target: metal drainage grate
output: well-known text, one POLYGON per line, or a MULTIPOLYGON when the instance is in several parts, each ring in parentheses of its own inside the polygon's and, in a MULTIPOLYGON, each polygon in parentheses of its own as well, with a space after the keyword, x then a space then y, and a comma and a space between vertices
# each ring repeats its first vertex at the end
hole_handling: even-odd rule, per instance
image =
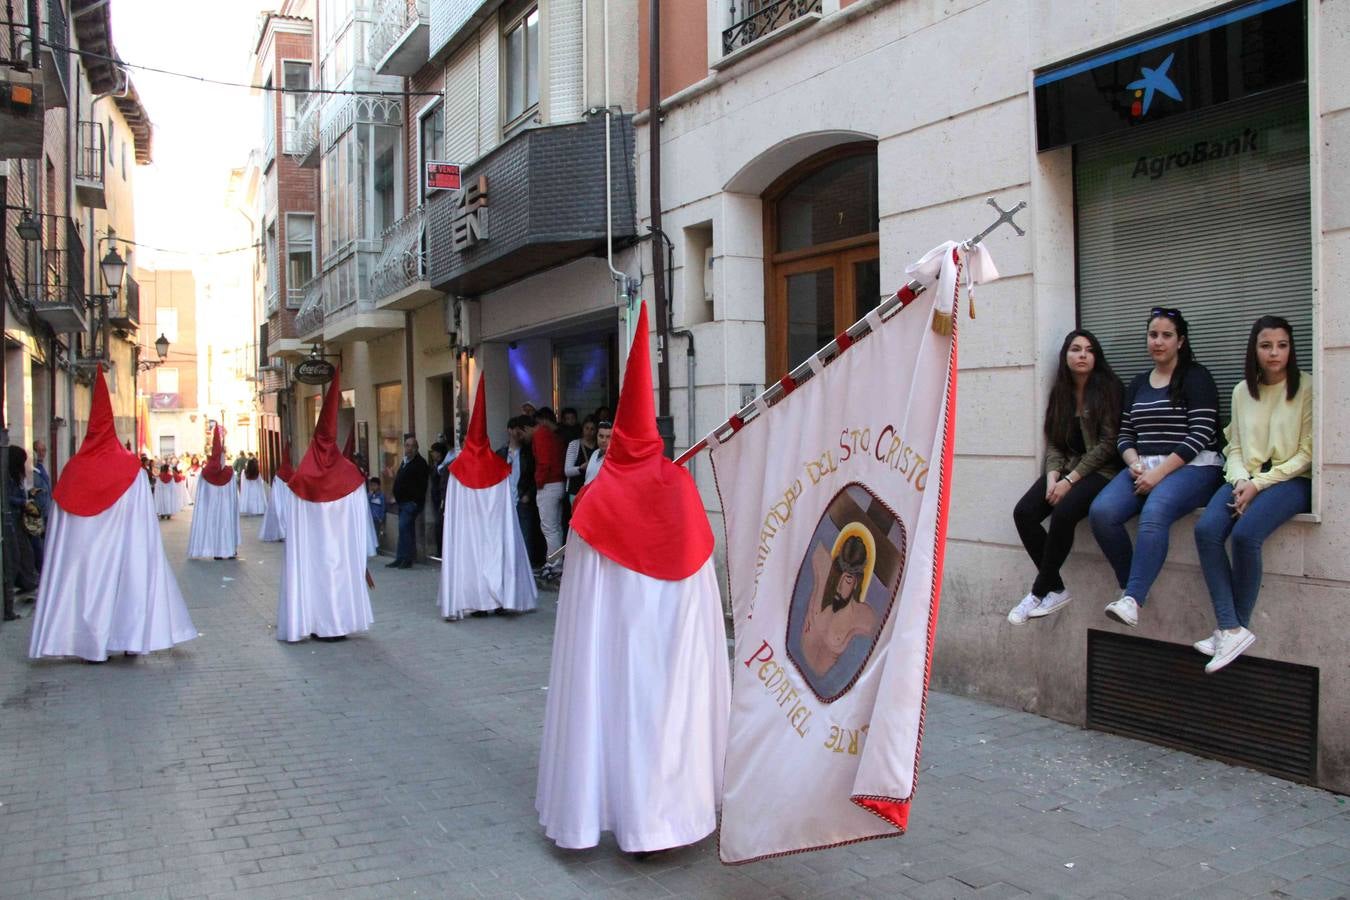
POLYGON ((1215 675, 1204 674, 1205 657, 1188 646, 1089 629, 1087 661, 1087 726, 1246 766, 1300 782, 1315 783, 1316 769, 1319 670, 1314 667, 1243 656, 1215 675))

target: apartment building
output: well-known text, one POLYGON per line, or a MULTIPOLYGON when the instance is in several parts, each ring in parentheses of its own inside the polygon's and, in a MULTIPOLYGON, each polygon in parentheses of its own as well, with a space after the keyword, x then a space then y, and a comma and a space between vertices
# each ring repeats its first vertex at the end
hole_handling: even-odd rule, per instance
POLYGON ((193 271, 185 269, 137 269, 136 276, 141 305, 141 335, 146 339, 163 340, 166 353, 162 358, 153 342, 141 351, 141 361, 152 366, 140 374, 140 395, 145 398, 139 442, 143 451, 156 458, 183 457, 210 449, 204 440, 204 419, 199 402, 197 286, 193 271))
MULTIPOLYGON (((978 320, 963 322, 955 474, 934 682, 945 689, 1227 758, 1343 791, 1350 785, 1350 677, 1337 633, 1350 596, 1346 517, 1350 445, 1336 413, 1350 384, 1346 254, 1350 233, 1346 167, 1350 36, 1346 5, 1287 0, 1159 3, 860 0, 712 0, 694 5, 661 2, 659 117, 650 115, 647 4, 643 4, 637 152, 640 181, 659 176, 663 229, 673 242, 673 326, 691 334, 698 352, 689 367, 671 366, 668 382, 679 445, 703 435, 903 283, 905 265, 942 240, 970 238, 993 219, 985 198, 1028 203, 1021 238, 1005 227, 989 241, 1003 278, 979 293, 978 320), (1194 515, 1173 527, 1170 556, 1137 631, 1110 624, 1101 609, 1118 591, 1085 522, 1064 575, 1078 601, 1039 627, 1014 628, 1003 619, 1034 574, 1012 524, 1014 503, 1041 470, 1043 411, 1063 335, 1077 324, 1098 334, 1114 367, 1127 379, 1147 367, 1144 326, 1154 304, 1181 307, 1194 324, 1192 345, 1227 397, 1240 375, 1248 329, 1260 313, 1276 313, 1294 324, 1302 367, 1311 371, 1317 396, 1313 511, 1282 528, 1266 545, 1264 583, 1249 666, 1206 679, 1188 644, 1214 621, 1192 541, 1194 515), (660 147, 659 173, 651 173, 652 146, 660 147)), ((708 465, 695 467, 710 516, 721 516, 708 465)), ((649 192, 639 194, 639 220, 651 222, 649 192)), ((677 355, 687 342, 674 331, 665 338, 677 355)))
POLYGON ((8 100, 0 111, 0 194, 5 200, 0 222, 0 267, 3 271, 5 365, 3 371, 4 420, 11 444, 29 446, 40 437, 50 445, 49 466, 56 475, 84 435, 92 373, 99 364, 106 369, 118 431, 129 441, 135 439, 137 337, 139 329, 138 286, 131 276, 136 255, 133 198, 136 166, 150 162, 153 130, 127 69, 118 62, 107 3, 96 0, 44 0, 30 20, 27 4, 11 4, 14 21, 0 26, 0 87, 8 100))
MULTIPOLYGON (((316 347, 340 361, 345 391, 338 436, 355 429, 356 448, 388 483, 396 467, 405 433, 417 435, 424 451, 437 438, 453 444, 468 421, 466 386, 481 369, 488 377, 492 437, 505 442, 504 421, 525 402, 589 411, 615 402, 637 278, 633 113, 637 85, 636 0, 540 0, 528 3, 331 0, 316 11, 316 55, 323 89, 359 89, 360 96, 318 95, 301 113, 301 165, 319 165, 319 284, 296 316, 297 358, 316 347), (427 178, 430 163, 440 172, 457 171, 458 187, 427 178)), ((306 440, 317 414, 319 388, 296 385, 296 434, 306 440)))

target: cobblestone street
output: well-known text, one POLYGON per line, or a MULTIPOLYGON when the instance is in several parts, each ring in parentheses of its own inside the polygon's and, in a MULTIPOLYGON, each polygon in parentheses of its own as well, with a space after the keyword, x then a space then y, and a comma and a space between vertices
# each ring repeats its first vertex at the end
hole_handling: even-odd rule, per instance
POLYGON ((375 624, 371 633, 338 643, 279 644, 273 637, 280 546, 257 543, 258 518, 246 519, 240 561, 183 561, 189 520, 186 513, 164 525, 167 546, 201 637, 171 652, 95 665, 25 659, 33 605, 20 604, 25 620, 0 627, 0 897, 246 897, 916 897, 1341 897, 1350 895, 1350 807, 1346 798, 1184 754, 949 695, 932 696, 916 804, 908 836, 736 867, 719 865, 714 840, 639 862, 619 852, 611 840, 589 852, 561 852, 543 837, 532 805, 554 617, 553 594, 544 594, 538 614, 443 622, 436 612, 434 568, 394 571, 373 560, 375 624))

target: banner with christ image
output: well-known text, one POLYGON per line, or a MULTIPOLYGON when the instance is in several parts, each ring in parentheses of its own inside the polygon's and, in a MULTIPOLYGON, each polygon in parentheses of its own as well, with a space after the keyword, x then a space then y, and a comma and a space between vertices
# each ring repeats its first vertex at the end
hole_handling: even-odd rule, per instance
POLYGON ((728 572, 736 638, 732 714, 726 766, 720 846, 722 861, 735 863, 904 833, 914 787, 941 577, 956 397, 956 332, 952 325, 963 270, 981 281, 998 277, 986 252, 950 243, 935 249, 909 271, 928 291, 884 321, 876 310, 868 317, 872 330, 825 365, 812 361, 814 375, 710 449, 726 522, 728 572))

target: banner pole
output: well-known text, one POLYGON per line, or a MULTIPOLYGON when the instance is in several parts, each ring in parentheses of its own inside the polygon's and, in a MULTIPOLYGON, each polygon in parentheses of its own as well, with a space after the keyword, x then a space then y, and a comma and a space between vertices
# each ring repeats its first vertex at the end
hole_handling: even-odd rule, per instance
MULTIPOLYGON (((789 392, 785 382, 791 382, 794 387, 806 379, 811 371, 810 359, 796 366, 784 379, 770 386, 731 417, 713 429, 709 436, 729 437, 757 416, 761 405, 771 405, 789 392)), ((916 279, 909 282, 879 304, 877 312, 884 321, 926 291, 926 286, 916 279)), ((826 364, 841 352, 840 337, 845 337, 848 344, 871 331, 871 326, 864 316, 814 353, 811 358, 826 364)), ((1010 225, 1020 237, 1026 232, 1014 221, 1014 216, 1028 205, 1023 200, 1008 210, 1003 210, 992 197, 985 201, 1000 214, 994 222, 963 245, 967 249, 981 242, 1004 223, 1010 225)), ((682 466, 709 446, 709 437, 705 436, 673 461, 682 466)))

